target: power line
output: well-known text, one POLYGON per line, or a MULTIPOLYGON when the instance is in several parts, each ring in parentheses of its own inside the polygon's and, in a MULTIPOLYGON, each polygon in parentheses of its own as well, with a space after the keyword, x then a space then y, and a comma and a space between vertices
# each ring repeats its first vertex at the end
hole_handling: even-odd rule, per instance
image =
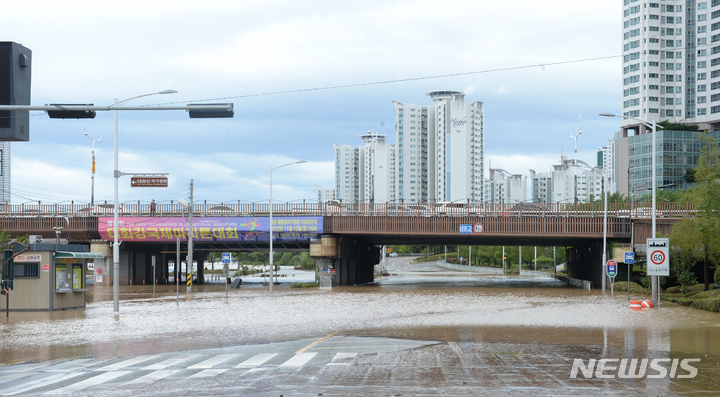
POLYGON ((440 75, 426 76, 409 78, 379 81, 320 87, 309 88, 261 93, 203 99, 188 101, 163 103, 162 105, 166 105, 195 102, 212 101, 256 97, 280 95, 296 93, 341 89, 368 86, 392 84, 404 82, 417 81, 480 74, 526 69, 539 67, 542 68, 550 66, 596 61, 622 57, 622 55, 612 55, 600 57, 545 63, 483 70, 477 71, 453 73, 440 75))
MULTIPOLYGON (((622 55, 607 56, 591 58, 525 65, 475 71, 426 76, 370 82, 357 83, 329 86, 308 88, 241 95, 211 98, 155 104, 151 105, 143 105, 149 107, 163 105, 184 104, 201 102, 269 96, 320 91, 335 90, 340 89, 391 84, 406 82, 427 80, 472 75, 501 72, 506 71, 527 69, 578 63, 597 61, 622 57, 622 55)), ((39 113, 29 114, 32 116, 40 115, 39 113)), ((0 117, 1 118, 8 118, 13 116, 0 117)))

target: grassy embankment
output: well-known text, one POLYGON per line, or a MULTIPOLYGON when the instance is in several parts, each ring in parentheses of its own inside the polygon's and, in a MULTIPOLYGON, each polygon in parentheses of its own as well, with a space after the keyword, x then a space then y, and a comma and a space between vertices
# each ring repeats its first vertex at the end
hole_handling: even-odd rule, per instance
MULTIPOLYGON (((692 285, 685 293, 679 286, 671 287, 666 290, 661 292, 660 298, 663 300, 698 309, 716 312, 720 311, 720 289, 716 289, 712 283, 709 291, 703 291, 705 285, 701 284, 692 285)), ((645 294, 649 294, 649 290, 636 283, 632 282, 630 284, 632 293, 645 294)), ((614 282, 614 291, 627 292, 627 282, 614 282)))

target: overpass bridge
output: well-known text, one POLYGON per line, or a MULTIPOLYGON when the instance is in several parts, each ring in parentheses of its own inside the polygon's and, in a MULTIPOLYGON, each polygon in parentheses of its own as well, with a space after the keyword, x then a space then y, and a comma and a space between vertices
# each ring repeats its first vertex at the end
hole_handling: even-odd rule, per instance
MULTIPOLYGON (((307 251, 312 244, 332 235, 337 246, 337 253, 322 259, 336 267, 340 284, 359 284, 373 281, 373 266, 380 261, 380 245, 456 245, 561 246, 570 247, 567 260, 569 276, 600 283, 602 275, 603 203, 563 204, 523 203, 514 205, 461 203, 417 204, 402 204, 283 203, 273 205, 273 244, 275 250, 307 251)), ((152 282, 151 256, 158 257, 161 265, 157 278, 168 280, 168 263, 175 260, 177 239, 181 240, 181 250, 187 250, 188 211, 176 203, 160 204, 152 212, 149 204, 124 204, 119 206, 119 238, 121 242, 121 284, 152 282)), ((91 251, 105 254, 107 264, 97 263, 111 283, 113 226, 113 204, 103 203, 95 206, 68 204, 1 206, 0 228, 14 236, 37 235, 49 242, 56 241, 55 227, 62 227, 61 237, 71 243, 91 244, 91 251)), ((270 204, 239 203, 201 204, 193 206, 194 251, 201 277, 208 252, 215 251, 268 251, 270 204)), ((607 241, 630 242, 633 232, 636 241, 641 242, 651 235, 650 204, 642 203, 631 208, 627 203, 608 203, 607 241)), ((696 211, 692 203, 658 203, 657 222, 658 232, 668 233, 673 222, 696 211)))

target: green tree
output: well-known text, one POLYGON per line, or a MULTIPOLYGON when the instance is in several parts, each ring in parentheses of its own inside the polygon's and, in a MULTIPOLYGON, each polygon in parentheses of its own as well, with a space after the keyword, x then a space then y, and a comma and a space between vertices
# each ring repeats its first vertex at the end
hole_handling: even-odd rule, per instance
POLYGON ((701 237, 698 227, 696 218, 686 218, 681 221, 674 224, 671 229, 670 240, 670 267, 671 271, 676 277, 680 277, 682 273, 690 269, 697 259, 697 255, 700 253, 697 246, 697 243, 701 237))
POLYGON ((718 263, 720 252, 720 153, 717 141, 711 138, 706 132, 702 136, 703 145, 696 170, 696 178, 699 183, 698 192, 699 197, 697 218, 699 231, 701 236, 699 242, 701 246, 704 272, 704 289, 708 292, 710 281, 710 268, 718 263))
POLYGON ((680 131, 698 131, 699 127, 698 125, 690 124, 670 123, 668 119, 657 123, 658 126, 662 127, 663 130, 680 131))
POLYGON ((696 170, 694 169, 686 169, 685 175, 683 176, 684 180, 688 183, 692 183, 696 182, 696 178, 695 176, 696 170))
POLYGON ((211 265, 211 270, 215 271, 214 270, 214 266, 215 262, 219 262, 222 257, 222 253, 220 252, 210 252, 207 257, 207 260, 210 261, 211 265))
POLYGON ((294 253, 288 252, 284 252, 280 258, 277 262, 273 262, 275 263, 279 266, 287 266, 292 264, 292 260, 294 255, 294 253))
POLYGON ((29 240, 29 238, 27 235, 21 236, 15 239, 8 233, 5 231, 0 231, 0 248, 5 249, 7 249, 9 243, 13 241, 13 240, 24 244, 28 244, 29 240))
POLYGON ((315 269, 316 264, 316 260, 310 257, 310 256, 309 252, 303 252, 302 251, 300 264, 301 268, 306 269, 315 269))

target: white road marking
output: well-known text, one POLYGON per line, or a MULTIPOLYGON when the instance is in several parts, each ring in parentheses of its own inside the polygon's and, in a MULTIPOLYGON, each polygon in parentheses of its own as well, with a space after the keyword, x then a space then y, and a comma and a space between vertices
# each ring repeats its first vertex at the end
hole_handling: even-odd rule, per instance
POLYGON ((15 380, 32 375, 31 373, 13 373, 8 375, 2 376, 0 378, 0 384, 2 383, 9 382, 15 380))
POLYGON ((56 364, 61 360, 53 360, 51 361, 42 362, 27 364, 14 365, 9 369, 2 372, 23 372, 40 368, 56 364))
POLYGON ((337 353, 333 359, 326 365, 350 365, 350 359, 351 359, 357 356, 357 353, 346 353, 340 352, 342 353, 337 353), (347 361, 349 362, 342 362, 343 360, 347 361))
POLYGON ((235 368, 253 368, 263 364, 278 354, 276 353, 266 353, 262 354, 258 354, 243 362, 237 365, 235 368))
POLYGON ((240 376, 243 376, 260 372, 265 371, 269 368, 253 368, 249 370, 242 375, 240 376))
POLYGON ((144 370, 161 370, 173 366, 197 356, 197 355, 179 355, 155 364, 142 368, 144 370))
POLYGON ((80 382, 63 387, 55 390, 49 391, 43 394, 66 394, 75 391, 81 390, 98 385, 129 373, 133 371, 111 371, 93 377, 80 382))
POLYGON ((59 364, 56 369, 48 369, 47 372, 68 372, 79 369, 84 368, 101 363, 111 360, 113 358, 99 358, 95 359, 82 359, 74 360, 66 365, 59 364))
POLYGON ((223 373, 224 372, 228 370, 227 368, 225 369, 206 369, 187 378, 189 379, 196 378, 200 378, 213 377, 223 373))
POLYGON ((301 367, 313 358, 317 353, 301 353, 297 354, 279 366, 280 367, 301 367))
POLYGON ((96 369, 94 371, 112 371, 124 368, 144 362, 158 357, 159 356, 141 356, 126 360, 113 364, 96 369))
POLYGON ((126 384, 137 384, 150 383, 164 378, 173 375, 181 370, 158 370, 151 373, 128 382, 126 384))
POLYGON ((57 374, 47 377, 26 383, 22 384, 3 390, 0 395, 13 395, 26 392, 30 390, 46 386, 54 383, 61 382, 74 377, 82 374, 80 373, 76 373, 72 374, 57 374))
POLYGON ((211 368, 216 365, 220 364, 234 357, 238 356, 238 354, 219 354, 219 355, 194 365, 187 368, 190 369, 207 369, 211 368))

